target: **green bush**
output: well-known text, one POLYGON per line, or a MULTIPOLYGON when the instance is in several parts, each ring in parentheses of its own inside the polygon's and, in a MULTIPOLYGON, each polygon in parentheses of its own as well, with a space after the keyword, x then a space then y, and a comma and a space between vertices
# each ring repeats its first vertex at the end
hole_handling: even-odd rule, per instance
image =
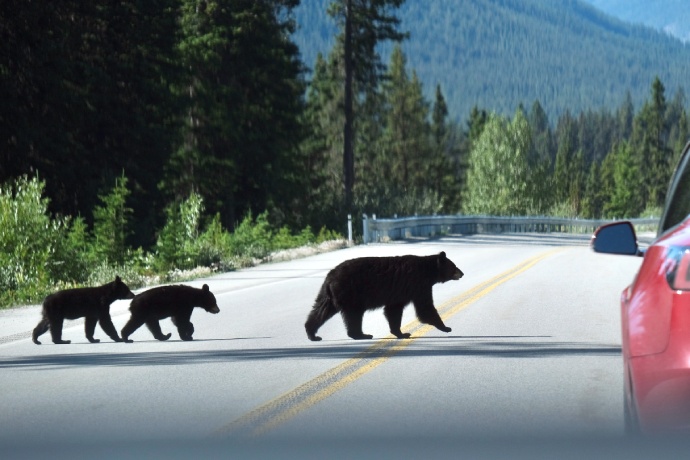
POLYGON ((234 230, 230 237, 230 247, 231 255, 237 257, 246 257, 252 259, 261 259, 269 255, 272 249, 272 233, 268 221, 266 211, 253 219, 251 211, 234 230))
POLYGON ((166 271, 174 268, 183 269, 194 268, 200 261, 200 248, 197 241, 199 234, 199 223, 201 214, 203 210, 203 200, 199 194, 192 193, 188 199, 178 204, 169 206, 166 210, 167 218, 166 223, 159 235, 156 244, 156 265, 159 270, 166 271))
POLYGON ((42 198, 44 183, 36 178, 21 177, 12 184, 0 185, 0 303, 4 305, 31 302, 41 299, 46 293, 46 286, 51 286, 56 280, 53 275, 57 270, 54 257, 58 242, 64 235, 64 222, 58 219, 52 220, 47 213, 48 199, 42 198))
POLYGON ((98 259, 91 248, 92 243, 90 234, 87 226, 83 218, 77 217, 68 222, 64 237, 57 241, 54 262, 50 265, 54 270, 54 274, 53 278, 59 281, 71 283, 83 283, 87 281, 89 277, 90 269, 98 259))
POLYGON ((215 267, 221 270, 233 269, 233 265, 227 263, 231 256, 231 249, 230 234, 222 228, 220 215, 216 214, 198 240, 198 261, 199 265, 210 267, 215 267))
POLYGON ((57 290, 82 286, 95 286, 107 283, 119 276, 133 289, 153 284, 203 276, 215 270, 230 270, 256 264, 257 260, 266 259, 272 252, 342 238, 339 234, 322 228, 316 236, 309 226, 294 235, 288 227, 272 230, 266 211, 254 218, 251 213, 247 214, 232 233, 222 228, 220 215, 215 215, 201 231, 201 216, 204 208, 202 196, 193 193, 187 200, 167 208, 167 220, 160 232, 153 253, 141 249, 133 250, 126 245, 131 210, 126 205, 128 195, 127 180, 123 174, 109 194, 99 197, 103 204, 94 210, 94 227, 91 232, 82 217, 67 219, 49 216, 47 199, 42 198, 45 184, 37 179, 20 178, 0 187, 0 307, 40 302, 46 295, 57 290))
POLYGON ((318 244, 328 241, 341 240, 345 238, 342 235, 335 231, 327 229, 326 227, 322 227, 316 237, 315 243, 318 244))

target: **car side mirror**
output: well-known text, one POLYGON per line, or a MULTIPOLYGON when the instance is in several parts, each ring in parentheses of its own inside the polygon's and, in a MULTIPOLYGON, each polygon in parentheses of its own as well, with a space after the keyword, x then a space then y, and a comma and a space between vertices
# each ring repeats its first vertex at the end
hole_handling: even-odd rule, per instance
POLYGON ((600 253, 629 255, 641 255, 638 245, 634 228, 631 222, 627 221, 622 221, 601 226, 596 230, 592 237, 590 244, 591 248, 596 252, 600 253))

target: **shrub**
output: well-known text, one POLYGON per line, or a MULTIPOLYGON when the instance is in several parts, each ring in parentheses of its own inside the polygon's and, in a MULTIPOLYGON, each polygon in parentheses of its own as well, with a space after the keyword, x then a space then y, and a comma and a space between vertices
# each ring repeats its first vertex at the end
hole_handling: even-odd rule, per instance
POLYGON ((193 192, 188 199, 178 204, 169 206, 166 210, 167 220, 157 239, 156 248, 156 263, 159 270, 167 271, 174 268, 183 269, 194 268, 199 262, 200 249, 197 243, 200 216, 203 210, 203 200, 200 195, 193 192))
POLYGON ((42 198, 44 183, 36 178, 21 177, 10 184, 0 185, 0 302, 4 305, 36 301, 46 295, 46 286, 52 285, 55 280, 51 271, 54 261, 53 257, 59 241, 63 236, 65 226, 62 220, 52 220, 47 213, 48 199, 42 198))
POLYGON ((230 238, 230 247, 231 255, 238 257, 240 256, 252 259, 260 259, 269 255, 272 248, 272 234, 268 221, 266 212, 262 213, 254 220, 250 211, 231 235, 230 238))

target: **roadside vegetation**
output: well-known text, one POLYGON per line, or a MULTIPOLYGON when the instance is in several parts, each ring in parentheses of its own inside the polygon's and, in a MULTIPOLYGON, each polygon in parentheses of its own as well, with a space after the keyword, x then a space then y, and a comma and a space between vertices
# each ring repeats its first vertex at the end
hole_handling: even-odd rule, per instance
POLYGON ((0 185, 0 308, 41 302, 45 295, 60 289, 104 284, 113 280, 117 274, 133 289, 162 283, 187 280, 271 261, 274 256, 286 259, 285 251, 295 248, 311 248, 293 254, 313 253, 343 247, 346 243, 342 236, 324 228, 315 233, 308 227, 295 234, 286 227, 275 229, 269 224, 266 212, 255 216, 249 212, 231 233, 222 227, 218 215, 208 220, 203 218, 204 200, 196 193, 180 203, 167 208, 165 226, 158 232, 155 245, 149 250, 129 246, 127 242, 131 227, 131 210, 127 205, 128 190, 126 177, 121 176, 108 194, 99 197, 99 204, 94 211, 94 222, 90 228, 82 218, 53 216, 48 212, 49 200, 44 197, 45 184, 37 178, 22 177, 12 182, 0 185))
MULTIPOLYGON (((670 78, 670 95, 661 79, 625 65, 627 77, 651 84, 648 97, 637 108, 628 84, 609 84, 617 97, 600 108, 584 111, 554 110, 547 95, 563 90, 581 99, 588 86, 571 86, 558 79, 550 85, 527 78, 515 90, 529 98, 528 86, 538 88, 541 100, 526 100, 510 113, 469 92, 462 69, 448 70, 454 83, 422 81, 422 74, 408 64, 405 45, 417 38, 396 15, 404 0, 355 1, 328 0, 324 13, 335 26, 331 50, 305 63, 293 37, 298 25, 293 16, 298 0, 223 0, 199 6, 197 0, 55 2, 44 3, 13 1, 0 2, 0 57, 0 271, 0 306, 33 303, 56 289, 105 283, 119 273, 133 288, 243 267, 270 259, 278 252, 340 239, 350 214, 357 233, 363 213, 380 217, 441 214, 530 215, 604 219, 659 215, 671 174, 690 133, 685 92, 670 78), (450 86, 474 104, 469 114, 457 114, 445 98, 450 86), (381 46, 389 47, 389 62, 382 61, 381 46), (436 89, 430 99, 423 89, 430 84, 436 89)), ((490 34, 482 39, 489 48, 511 42, 490 34)), ((489 18, 474 23, 488 32, 501 29, 489 18)), ((651 65, 654 72, 669 80, 663 66, 651 65)), ((537 44, 527 40, 522 47, 531 54, 537 44)), ((515 6, 529 18, 533 10, 523 5, 515 6)), ((481 72, 494 80, 504 72, 481 72)), ((534 69, 540 79, 554 76, 534 69)), ((438 59, 439 63, 456 65, 450 59, 438 59)), ((662 53, 675 62, 683 58, 662 53)))

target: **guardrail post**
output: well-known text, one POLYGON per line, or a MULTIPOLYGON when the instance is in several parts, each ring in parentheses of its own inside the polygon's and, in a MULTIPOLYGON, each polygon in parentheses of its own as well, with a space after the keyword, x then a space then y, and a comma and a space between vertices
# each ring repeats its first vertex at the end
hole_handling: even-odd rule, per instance
POLYGON ((367 214, 363 214, 362 216, 363 228, 363 243, 368 245, 369 241, 369 236, 368 219, 367 214))
POLYGON ((353 243, 352 224, 352 218, 351 214, 348 214, 348 245, 350 245, 350 247, 353 243))

